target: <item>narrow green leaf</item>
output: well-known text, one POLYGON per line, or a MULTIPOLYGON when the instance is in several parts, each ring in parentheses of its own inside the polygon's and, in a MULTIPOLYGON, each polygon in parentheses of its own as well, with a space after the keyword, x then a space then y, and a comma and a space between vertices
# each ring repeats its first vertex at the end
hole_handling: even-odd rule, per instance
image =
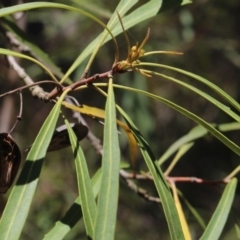
POLYGON ((86 162, 83 152, 76 137, 74 132, 69 124, 67 120, 65 120, 65 123, 67 127, 74 155, 77 174, 77 177, 79 194, 81 202, 82 209, 84 222, 85 224, 87 235, 92 238, 93 236, 94 223, 96 215, 97 208, 90 179, 86 162))
MULTIPOLYGON (((78 197, 71 206, 66 213, 62 219, 56 222, 53 228, 44 236, 43 240, 59 240, 64 239, 64 238, 71 230, 82 217, 82 214, 80 198, 78 197)), ((95 198, 96 198, 98 194, 100 189, 102 173, 101 168, 94 174, 94 175, 91 181, 95 198)), ((120 164, 120 168, 129 168, 130 164, 125 162, 121 162, 120 164)))
POLYGON ((10 240, 19 239, 22 230, 27 217, 28 213, 37 185, 42 166, 43 160, 46 154, 48 146, 51 140, 54 131, 61 107, 61 103, 67 93, 67 90, 61 97, 54 107, 44 123, 38 134, 30 151, 19 178, 10 195, 6 206, 3 213, 0 223, 0 240, 10 240))
MULTIPOLYGON (((161 8, 162 4, 162 0, 151 0, 149 1, 130 13, 122 19, 125 30, 126 30, 140 23, 141 22, 146 20, 156 15, 161 8)), ((112 31, 113 35, 116 36, 120 33, 122 32, 122 30, 121 25, 116 25, 112 31)))
POLYGON ((194 92, 198 94, 216 106, 230 116, 235 120, 239 122, 240 124, 240 116, 238 115, 228 107, 217 100, 204 92, 193 86, 189 84, 183 82, 175 78, 171 77, 170 77, 166 75, 151 71, 145 71, 148 73, 159 76, 174 82, 189 89, 194 92))
MULTIPOLYGON (((78 197, 71 206, 66 213, 62 219, 56 222, 54 227, 44 236, 43 240, 62 240, 71 230, 82 217, 83 216, 82 212, 81 205, 80 197, 78 197)), ((91 180, 91 184, 93 188, 94 196, 96 198, 99 192, 102 174, 101 173, 101 167, 95 174, 91 180)))
POLYGON ((100 25, 105 26, 105 24, 96 18, 92 15, 78 8, 73 7, 65 4, 56 3, 46 2, 34 2, 32 3, 25 3, 9 7, 7 7, 0 9, 0 17, 2 17, 18 12, 20 12, 34 9, 41 8, 56 8, 68 10, 77 12, 91 18, 92 19, 100 24, 100 25))
MULTIPOLYGON (((127 16, 123 17, 126 12, 138 1, 134 0, 122 0, 116 9, 123 18, 122 20, 124 25, 125 30, 126 30, 135 25, 143 21, 156 15, 161 8, 162 1, 158 0, 151 0, 134 11, 127 16)), ((25 11, 37 8, 60 8, 73 11, 77 11, 82 14, 92 18, 103 26, 105 25, 91 15, 77 8, 62 4, 55 3, 39 2, 35 3, 26 3, 11 7, 7 7, 0 10, 0 17, 6 16, 20 11, 25 11)), ((68 78, 71 73, 93 52, 103 35, 99 35, 94 41, 90 43, 74 62, 65 75, 62 79, 63 81, 68 78)), ((119 35, 122 31, 120 24, 115 26, 115 24, 118 19, 115 13, 110 20, 107 26, 110 30, 113 26, 114 28, 112 32, 113 36, 119 35)), ((180 3, 176 0, 175 0, 173 5, 182 5, 190 1, 185 0, 180 3)), ((110 40, 112 38, 108 35, 102 43, 103 44, 110 40)))
POLYGON ((154 156, 148 144, 139 131, 130 119, 122 109, 119 106, 118 109, 119 111, 124 118, 139 144, 141 152, 148 167, 153 177, 155 185, 157 189, 160 199, 161 199, 163 208, 168 225, 170 234, 172 239, 178 239, 180 240, 184 239, 184 236, 179 218, 173 198, 167 183, 155 157, 154 156))
POLYGON ((234 178, 226 186, 219 203, 209 223, 200 240, 218 240, 224 227, 232 205, 235 194, 236 187, 237 185, 237 180, 238 179, 234 178))
POLYGON ((239 111, 240 111, 240 104, 228 94, 226 92, 216 85, 208 80, 198 75, 184 70, 166 65, 161 64, 141 62, 139 65, 140 66, 149 66, 153 67, 154 66, 162 68, 167 69, 178 72, 182 74, 190 77, 202 83, 207 86, 218 94, 224 99, 228 102, 239 111))
POLYGON ((80 197, 78 197, 71 206, 66 213, 62 219, 56 222, 54 227, 44 236, 43 240, 62 240, 66 235, 66 234, 70 232, 70 231, 82 217, 82 213, 80 201, 80 197))
POLYGON ((119 179, 120 152, 119 147, 118 134, 116 124, 116 117, 115 102, 113 88, 112 83, 112 79, 109 80, 108 95, 106 105, 106 113, 104 129, 103 155, 102 160, 102 179, 101 186, 99 194, 97 215, 95 225, 94 240, 110 240, 114 239, 114 234, 116 222, 117 209, 118 203, 119 179))
POLYGON ((240 123, 238 122, 234 122, 230 123, 226 123, 218 125, 218 129, 223 132, 230 131, 239 130, 240 128, 240 123))
MULTIPOLYGON (((25 11, 38 8, 56 8, 68 10, 77 12, 86 16, 92 19, 102 26, 103 27, 104 27, 106 32, 111 34, 110 30, 109 30, 105 24, 94 16, 80 9, 72 7, 68 5, 56 3, 41 2, 37 2, 35 3, 28 3, 20 4, 15 6, 9 7, 7 7, 0 9, 0 17, 2 17, 18 12, 25 11)), ((69 71, 63 76, 62 81, 62 82, 67 79, 72 72, 79 64, 75 63, 77 62, 75 60, 72 67, 70 67, 69 71)), ((131 0, 128 0, 128 3, 131 3, 131 0)), ((110 36, 113 37, 113 35, 110 36)), ((83 61, 85 59, 84 57, 83 61)))
MULTIPOLYGON (((201 125, 206 129, 214 136, 218 139, 229 148, 238 155, 240 156, 240 147, 229 139, 215 128, 213 125, 208 123, 193 113, 182 107, 165 98, 160 97, 142 90, 132 88, 120 85, 115 84, 114 87, 115 87, 139 93, 147 96, 164 103, 170 107, 177 111, 201 125)), ((96 86, 104 86, 104 84, 96 84, 96 86)))

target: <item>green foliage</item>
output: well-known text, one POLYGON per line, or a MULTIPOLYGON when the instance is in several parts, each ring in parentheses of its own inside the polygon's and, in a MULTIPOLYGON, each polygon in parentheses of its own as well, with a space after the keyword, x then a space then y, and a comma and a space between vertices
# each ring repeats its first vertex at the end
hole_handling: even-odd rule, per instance
MULTIPOLYGON (((51 111, 42 119, 43 123, 27 156, 18 179, 9 195, 0 220, 0 239, 21 239, 24 229, 31 229, 27 219, 34 215, 30 206, 37 202, 38 190, 56 208, 57 202, 53 201, 54 193, 47 185, 42 189, 38 188, 39 179, 44 181, 44 177, 40 176, 49 146, 60 115, 63 115, 68 134, 58 141, 72 146, 72 152, 64 152, 62 156, 75 161, 76 180, 74 178, 75 189, 69 184, 66 190, 59 189, 66 198, 67 203, 60 207, 62 212, 50 219, 51 223, 36 239, 66 239, 73 234, 72 239, 81 238, 83 233, 90 239, 127 239, 124 230, 119 231, 119 219, 125 218, 120 209, 122 196, 121 178, 126 183, 129 192, 133 190, 145 199, 159 204, 153 207, 153 213, 164 217, 163 231, 167 239, 197 239, 189 234, 193 232, 192 223, 197 223, 201 228, 201 239, 219 239, 230 217, 230 213, 236 193, 238 167, 220 178, 207 179, 187 176, 177 171, 177 178, 170 174, 191 150, 195 148, 198 140, 212 136, 216 138, 240 158, 240 147, 227 133, 240 128, 240 107, 238 101, 216 84, 198 75, 182 69, 154 62, 143 62, 143 56, 166 53, 180 54, 172 51, 160 51, 156 49, 146 52, 142 48, 152 44, 148 33, 142 43, 126 47, 127 53, 122 61, 122 53, 120 54, 117 35, 127 34, 126 30, 165 11, 192 2, 187 0, 151 0, 143 4, 128 0, 121 0, 111 13, 99 5, 96 9, 96 3, 76 1, 72 0, 65 4, 52 2, 43 2, 25 3, 0 9, 1 26, 0 31, 6 42, 13 40, 8 34, 13 34, 14 40, 18 42, 19 51, 7 49, 8 44, 1 43, 0 54, 7 57, 12 56, 29 62, 23 62, 23 68, 17 63, 14 66, 8 58, 10 64, 18 75, 34 91, 34 84, 26 80, 26 76, 34 83, 23 69, 32 69, 37 64, 41 69, 41 79, 51 78, 57 87, 48 89, 51 93, 44 99, 54 105, 51 111), (44 13, 50 9, 58 10, 62 17, 67 12, 76 13, 79 18, 86 17, 93 20, 93 24, 101 27, 100 33, 85 43, 85 48, 78 52, 69 45, 67 47, 75 54, 73 60, 63 72, 50 54, 46 53, 20 28, 12 15, 19 12, 32 11, 44 13), (134 102, 134 93, 144 96, 150 101, 164 104, 172 110, 197 124, 186 134, 179 138, 156 158, 154 152, 154 141, 148 141, 137 126, 139 119, 133 119, 135 114, 126 112, 119 102, 121 98, 119 91, 125 96, 132 94, 130 98, 134 102), (137 75, 142 74, 141 78, 165 79, 168 84, 175 84, 182 90, 193 94, 210 103, 234 122, 228 123, 212 123, 202 117, 175 100, 171 100, 163 94, 158 94, 131 85, 132 76, 130 71, 137 75), (184 192, 179 190, 177 184, 184 181, 188 183, 226 185, 219 198, 219 202, 207 225, 208 220, 199 209, 191 204, 184 192), (69 115, 65 108, 74 112, 74 119, 83 122, 80 112, 87 117, 104 118, 103 131, 98 131, 97 135, 104 138, 102 147, 99 140, 92 132, 96 124, 89 124, 88 140, 79 145, 77 133, 71 128, 69 115), (85 90, 90 91, 81 101, 96 99, 94 108, 88 108, 72 102, 73 92, 84 95, 85 90), (107 48, 111 49, 112 66, 97 74, 94 69, 99 58, 98 53, 104 51, 100 56, 100 63, 105 64, 109 60, 104 54, 107 48), (101 164, 91 163, 94 149, 101 155, 101 164), (135 146, 137 146, 144 163, 137 166, 138 160, 135 146), (119 72, 125 78, 124 83, 115 83, 119 72), (108 24, 97 18, 98 14, 109 18, 108 24), (130 157, 125 153, 124 144, 130 146, 130 157), (119 132, 118 125, 127 135, 127 140, 119 132), (74 76, 80 70, 82 77, 77 81, 74 76), (163 73, 158 69, 170 71, 170 75, 163 73), (140 185, 140 180, 145 182, 144 190, 140 185), (204 86, 204 90, 199 90, 198 83, 204 86), (108 41, 113 42, 114 48, 109 47, 108 41), (124 162, 126 158, 131 159, 129 165, 124 162), (108 79, 107 83, 99 82, 103 79, 108 79), (189 78, 193 81, 189 83, 184 81, 189 78), (186 217, 190 211, 192 219, 186 217), (171 161, 166 169, 166 161, 171 161), (99 106, 103 102, 104 110, 99 106), (103 91, 107 86, 108 92, 103 91), (183 201, 187 207, 182 206, 183 201)), ((23 90, 24 88, 17 88, 11 92, 1 92, 1 97, 23 90)), ((127 193, 127 203, 134 205, 140 200, 131 198, 127 193)), ((51 160, 61 158, 61 151, 54 156, 51 160)), ((42 207, 43 219, 49 218, 42 207)), ((49 171, 53 177, 58 167, 49 171)), ((237 235, 240 228, 235 223, 237 235)), ((2 160, 5 149, 0 151, 2 160)), ((69 177, 60 176, 67 182, 69 177)), ((146 116, 149 122, 152 116, 146 116)), ((139 100, 144 105, 147 101, 139 100)), ((140 115, 143 122, 145 116, 140 115)), ((136 217, 132 223, 138 222, 136 217)), ((39 85, 46 82, 38 81, 39 85)), ((140 208, 134 210, 140 213, 140 208)), ((153 236, 159 240, 160 236, 153 236)))

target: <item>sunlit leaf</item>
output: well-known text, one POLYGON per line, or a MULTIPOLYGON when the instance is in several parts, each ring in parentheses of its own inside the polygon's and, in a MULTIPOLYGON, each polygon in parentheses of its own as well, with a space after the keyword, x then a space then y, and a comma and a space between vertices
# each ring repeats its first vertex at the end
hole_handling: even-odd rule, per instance
POLYGON ((93 237, 94 221, 95 221, 96 211, 97 210, 96 203, 94 197, 90 179, 86 162, 83 152, 78 142, 78 140, 74 132, 69 124, 67 120, 65 120, 65 123, 67 127, 69 133, 69 137, 71 142, 72 148, 74 155, 77 174, 78 188, 82 207, 83 215, 83 217, 86 229, 88 236, 93 237))
MULTIPOLYGON (((132 88, 119 85, 114 85, 114 87, 123 89, 139 93, 154 99, 160 101, 189 118, 201 125, 205 128, 214 136, 218 139, 238 155, 240 155, 240 147, 229 139, 215 128, 212 124, 210 124, 195 114, 182 107, 175 103, 162 97, 152 94, 142 90, 132 88)), ((100 86, 103 84, 96 84, 96 86, 100 86)))
POLYGON ((238 122, 231 122, 233 123, 228 123, 220 124, 218 125, 218 129, 223 132, 230 131, 239 130, 240 128, 240 123, 238 122))
POLYGON ((240 116, 238 115, 227 106, 222 103, 216 99, 195 87, 190 84, 185 83, 175 78, 162 74, 152 71, 144 70, 145 73, 150 73, 148 74, 159 76, 166 79, 174 82, 198 94, 216 106, 234 119, 240 123, 240 116))
POLYGON ((196 74, 186 71, 182 69, 177 68, 166 65, 154 63, 144 63, 142 62, 138 65, 141 66, 146 66, 157 67, 171 70, 180 73, 198 81, 202 83, 207 86, 218 94, 224 99, 228 102, 235 108, 239 111, 240 111, 240 104, 222 89, 212 82, 196 74))
POLYGON ((148 144, 139 131, 124 111, 118 106, 117 108, 126 121, 129 127, 133 133, 135 137, 138 142, 143 157, 153 177, 154 182, 160 198, 163 206, 163 208, 168 225, 170 234, 172 239, 184 239, 184 237, 182 229, 177 211, 170 190, 162 172, 158 164, 157 160, 154 156, 148 144))
MULTIPOLYGON (((71 230, 82 217, 82 214, 80 197, 78 197, 70 207, 61 220, 57 221, 52 229, 44 236, 43 240, 59 240, 64 239, 64 238, 71 230)), ((101 180, 101 167, 95 174, 91 180, 91 181, 95 199, 96 198, 100 188, 101 180)))
POLYGON ((61 106, 61 103, 67 93, 67 90, 61 97, 54 107, 44 123, 38 134, 30 151, 19 178, 10 195, 6 206, 3 213, 0 223, 0 239, 12 239, 10 240, 19 239, 20 235, 28 214, 31 203, 36 189, 44 158, 46 154, 48 146, 51 140, 58 118, 61 106))
POLYGON ((171 186, 173 193, 174 200, 175 204, 179 217, 183 231, 185 239, 184 237, 184 239, 187 240, 191 240, 191 236, 190 232, 189 227, 186 220, 185 215, 183 211, 181 203, 178 196, 176 187, 174 182, 170 183, 171 185, 171 186))
POLYGON ((106 106, 106 113, 104 129, 103 155, 102 160, 102 178, 98 201, 98 206, 97 215, 95 223, 94 239, 99 240, 110 240, 114 239, 117 212, 118 200, 119 178, 120 156, 120 152, 118 138, 118 133, 116 125, 116 117, 115 102, 112 84, 112 79, 110 79, 109 82, 108 94, 106 106))
MULTIPOLYGON (((105 111, 102 109, 85 105, 81 105, 80 107, 70 104, 64 101, 61 103, 66 107, 73 110, 82 113, 80 114, 85 114, 91 117, 95 117, 97 118, 104 119, 105 117, 105 111)), ((134 165, 135 167, 138 148, 138 147, 137 143, 132 133, 127 125, 123 122, 117 119, 117 124, 123 129, 126 134, 128 138, 130 151, 131 163, 133 167, 134 165)))

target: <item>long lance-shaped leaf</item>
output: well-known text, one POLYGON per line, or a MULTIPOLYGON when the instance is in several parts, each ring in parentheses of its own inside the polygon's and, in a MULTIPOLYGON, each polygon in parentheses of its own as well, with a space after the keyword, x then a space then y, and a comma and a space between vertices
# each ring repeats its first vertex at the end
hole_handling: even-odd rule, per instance
POLYGON ((29 153, 28 156, 18 180, 11 193, 6 206, 3 213, 0 223, 0 240, 12 240, 19 239, 22 230, 28 214, 29 210, 35 191, 38 181, 42 166, 43 160, 45 156, 54 131, 61 107, 61 103, 68 91, 65 91, 62 95, 59 100, 56 104, 47 118, 39 132, 29 153))
POLYGON ((94 197, 93 191, 89 174, 85 158, 82 150, 79 144, 76 136, 74 132, 70 126, 67 120, 65 120, 65 123, 67 127, 74 155, 77 174, 77 177, 79 194, 81 202, 82 209, 84 222, 85 224, 87 235, 93 238, 94 223, 96 215, 97 209, 96 203, 94 197))
POLYGON ((118 134, 116 124, 116 117, 115 102, 112 84, 112 79, 110 79, 109 82, 108 94, 106 106, 106 115, 104 129, 103 155, 102 160, 102 177, 101 186, 99 194, 97 215, 95 224, 94 239, 97 240, 110 240, 114 239, 114 234, 116 222, 117 209, 118 203, 119 179, 119 175, 120 153, 119 147, 118 134))
MULTIPOLYGON (((65 237, 71 230, 82 217, 82 214, 80 197, 78 197, 71 206, 65 214, 61 220, 57 221, 52 229, 44 236, 43 240, 61 240, 65 238, 65 237)), ((99 192, 101 181, 102 173, 101 168, 96 172, 91 180, 92 187, 93 189, 95 199, 96 198, 99 192)), ((131 166, 125 162, 121 162, 120 164, 120 168, 128 168, 131 166)))
POLYGON ((229 182, 225 188, 220 201, 209 223, 200 240, 218 240, 224 227, 232 205, 235 194, 235 192, 237 184, 237 179, 235 178, 229 182))
POLYGON ((144 72, 162 77, 169 80, 174 82, 178 84, 187 88, 203 97, 223 111, 230 116, 235 120, 239 122, 240 122, 240 116, 235 113, 228 107, 217 100, 204 92, 193 86, 189 84, 183 82, 175 78, 167 76, 167 75, 162 74, 152 71, 145 71, 144 69, 144 72))
MULTIPOLYGON (((182 107, 165 98, 149 93, 145 91, 124 86, 114 84, 114 87, 123 89, 139 93, 152 98, 156 100, 160 101, 189 118, 201 125, 208 130, 211 134, 217 138, 224 144, 234 152, 238 155, 240 156, 240 147, 229 139, 215 128, 213 125, 205 121, 204 120, 193 113, 182 107)), ((94 84, 97 86, 106 86, 103 84, 94 84)))
POLYGON ((19 12, 40 8, 56 8, 68 10, 77 12, 88 17, 92 19, 99 24, 105 28, 111 35, 111 33, 104 23, 94 16, 78 8, 75 8, 71 6, 63 4, 57 3, 40 2, 37 2, 33 3, 26 3, 20 4, 15 6, 7 7, 0 9, 0 17, 3 17, 14 13, 19 12))
MULTIPOLYGON (((82 217, 83 213, 82 215, 81 202, 80 197, 78 197, 71 206, 66 213, 62 219, 56 222, 54 227, 44 236, 43 240, 62 240, 71 230, 82 217)), ((94 195, 95 199, 96 198, 99 192, 102 174, 101 169, 101 167, 95 174, 91 180, 91 184, 93 189, 94 195)))
POLYGON ((219 130, 223 132, 228 131, 240 130, 240 123, 238 122, 230 122, 232 123, 227 123, 219 124, 218 126, 219 130))
POLYGON ((138 65, 141 66, 145 66, 158 67, 167 69, 178 72, 182 74, 190 77, 202 83, 207 86, 213 90, 217 93, 234 107, 239 111, 240 111, 240 104, 235 100, 232 97, 219 87, 213 83, 206 79, 198 75, 184 70, 166 65, 154 63, 146 63, 142 62, 138 65))
MULTIPOLYGON (((157 15, 158 11, 161 9, 162 5, 162 0, 150 0, 132 12, 122 18, 123 25, 125 30, 129 29, 129 28, 138 24, 141 22, 154 16, 157 15)), ((120 24, 118 25, 116 25, 112 31, 115 37, 116 36, 120 33, 122 32, 122 28, 120 24)), ((124 16, 122 15, 120 14, 120 16, 124 16)))
MULTIPOLYGON (((214 127, 214 124, 211 124, 205 121, 204 120, 193 113, 173 102, 167 99, 150 93, 145 91, 133 88, 126 86, 115 84, 114 83, 114 87, 130 91, 145 95, 146 96, 152 98, 165 104, 177 111, 196 122, 197 123, 202 126, 229 148, 238 155, 240 156, 240 147, 220 132, 214 127)), ((95 86, 102 87, 100 86, 106 87, 106 84, 102 83, 96 83, 95 86)), ((80 88, 87 88, 84 86, 80 88)))
POLYGON ((123 116, 129 127, 132 131, 139 145, 144 159, 153 177, 156 188, 158 192, 160 198, 162 202, 163 208, 168 225, 171 237, 171 239, 184 239, 184 237, 181 225, 174 201, 172 195, 164 177, 163 173, 158 164, 157 160, 153 154, 148 144, 141 134, 137 128, 123 110, 119 106, 118 109, 122 116, 123 116))

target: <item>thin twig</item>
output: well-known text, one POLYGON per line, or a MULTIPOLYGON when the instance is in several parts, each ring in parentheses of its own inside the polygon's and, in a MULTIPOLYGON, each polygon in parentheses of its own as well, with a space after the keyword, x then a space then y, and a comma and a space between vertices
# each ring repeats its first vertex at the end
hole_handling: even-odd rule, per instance
POLYGON ((11 32, 10 31, 6 31, 5 35, 6 35, 9 40, 11 45, 17 48, 20 52, 24 52, 29 54, 34 57, 35 57, 33 53, 31 52, 30 48, 18 40, 15 35, 11 32))
POLYGON ((171 177, 167 176, 166 179, 169 183, 170 181, 177 182, 187 182, 191 183, 208 184, 215 184, 224 183, 224 184, 229 182, 231 180, 229 179, 212 180, 208 180, 195 177, 171 177))
MULTIPOLYGON (((144 198, 144 199, 152 202, 161 203, 161 202, 160 198, 151 196, 152 195, 148 194, 147 190, 144 189, 137 186, 137 184, 135 184, 133 180, 123 178, 127 184, 128 187, 135 192, 141 197, 144 198)), ((120 171, 120 175, 121 177, 121 173, 120 171)))
MULTIPOLYGON (((24 81, 26 85, 33 85, 34 83, 34 82, 21 66, 17 63, 16 59, 12 56, 9 56, 8 54, 7 58, 9 63, 12 67, 17 73, 20 78, 24 81)), ((42 88, 37 85, 35 86, 30 87, 30 91, 31 91, 33 96, 37 96, 41 99, 44 99, 46 96, 47 95, 42 88)))
MULTIPOLYGON (((192 183, 207 184, 211 184, 228 183, 230 180, 230 178, 226 178, 218 180, 208 180, 195 177, 194 176, 190 177, 185 177, 179 176, 173 177, 169 176, 165 176, 166 180, 169 182, 187 182, 192 183)), ((151 174, 146 174, 144 173, 140 174, 136 174, 125 172, 124 178, 142 180, 153 180, 153 178, 151 174)))
MULTIPOLYGON (((61 85, 56 82, 49 80, 42 80, 44 81, 37 82, 30 85, 23 86, 10 91, 4 93, 0 95, 0 98, 5 96, 8 95, 21 91, 25 89, 30 88, 36 86, 40 84, 53 84, 58 86, 59 88, 62 87, 61 85)), ((49 93, 47 92, 43 92, 47 94, 49 93)), ((35 93, 37 95, 32 95, 35 96, 39 96, 35 93)), ((45 101, 45 98, 44 99, 45 101)))
POLYGON ((46 80, 35 83, 31 78, 25 71, 17 62, 15 58, 12 56, 7 56, 8 61, 9 63, 16 72, 21 79, 25 82, 26 86, 21 87, 5 93, 1 95, 0 96, 0 97, 17 92, 24 89, 29 88, 32 93, 33 96, 45 100, 47 95, 48 95, 48 92, 46 92, 38 85, 45 83, 57 85, 57 89, 62 89, 62 85, 56 82, 50 80, 46 80))
POLYGON ((20 90, 19 94, 20 100, 20 106, 19 113, 15 122, 15 123, 12 128, 9 132, 10 135, 12 132, 15 128, 18 122, 18 121, 22 120, 22 110, 23 104, 22 93, 20 90))
MULTIPOLYGON (((71 88, 73 92, 76 88, 77 88, 84 85, 89 85, 95 81, 97 79, 110 78, 108 77, 113 75, 112 70, 109 70, 109 71, 99 74, 95 74, 92 76, 87 78, 83 78, 81 79, 69 86, 62 88, 62 91, 64 91, 68 88, 71 88)), ((56 87, 53 91, 48 94, 47 99, 48 100, 50 100, 57 97, 59 94, 59 89, 56 89, 56 87)))

